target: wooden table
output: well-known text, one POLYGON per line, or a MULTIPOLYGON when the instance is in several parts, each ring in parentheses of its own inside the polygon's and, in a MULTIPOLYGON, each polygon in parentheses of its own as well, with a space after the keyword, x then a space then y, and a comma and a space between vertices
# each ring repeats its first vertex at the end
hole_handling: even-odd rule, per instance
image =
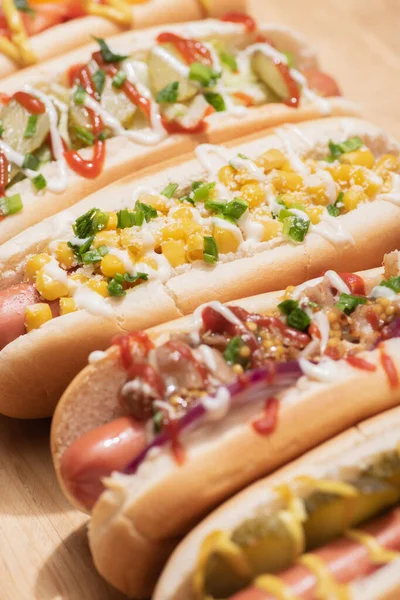
MULTIPOLYGON (((19 422, 0 417, 0 599, 5 600, 116 600, 123 597, 106 585, 94 571, 87 544, 85 529, 86 516, 71 509, 59 490, 54 475, 48 449, 49 423, 45 421, 33 422, 19 422)), ((346 94, 361 104, 367 117, 384 126, 400 138, 400 39, 398 35, 398 23, 400 19, 400 0, 256 0, 250 0, 255 15, 266 20, 281 22, 302 31, 318 49, 323 67, 336 76, 346 94)))

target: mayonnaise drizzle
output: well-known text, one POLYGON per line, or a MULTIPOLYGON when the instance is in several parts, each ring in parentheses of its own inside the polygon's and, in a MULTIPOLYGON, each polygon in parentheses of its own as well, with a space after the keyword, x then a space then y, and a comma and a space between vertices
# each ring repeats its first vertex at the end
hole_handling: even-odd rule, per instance
POLYGON ((347 244, 345 243, 355 244, 354 239, 350 233, 344 229, 344 228, 337 218, 333 217, 325 211, 320 222, 316 225, 311 225, 309 231, 326 239, 333 244, 347 244))
POLYGON ((335 381, 338 375, 338 364, 334 361, 325 356, 318 364, 315 364, 303 357, 299 357, 299 363, 300 367, 303 372, 303 374, 312 379, 325 383, 329 383, 335 381))

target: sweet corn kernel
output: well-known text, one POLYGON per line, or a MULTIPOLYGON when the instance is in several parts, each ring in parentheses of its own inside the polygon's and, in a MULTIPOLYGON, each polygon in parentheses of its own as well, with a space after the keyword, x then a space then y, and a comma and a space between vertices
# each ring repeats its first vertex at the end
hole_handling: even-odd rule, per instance
POLYGON ((59 302, 60 314, 61 315, 65 315, 72 312, 75 312, 77 309, 75 302, 73 298, 60 298, 59 302))
POLYGON ((82 273, 74 273, 69 276, 69 278, 70 280, 75 281, 79 283, 85 283, 89 280, 88 276, 87 276, 82 273))
POLYGON ((184 244, 183 240, 170 240, 162 243, 162 246, 161 246, 163 254, 174 268, 186 262, 185 244, 184 244))
POLYGON ((364 191, 352 188, 345 192, 342 200, 346 212, 355 209, 362 202, 368 199, 368 198, 364 191))
POLYGON ((202 230, 202 228, 200 224, 196 223, 193 219, 188 219, 184 218, 181 220, 181 224, 183 228, 184 232, 185 239, 187 239, 191 235, 195 233, 203 231, 202 230))
POLYGON ((109 247, 118 247, 119 243, 119 234, 115 231, 111 231, 113 230, 108 231, 102 230, 95 235, 93 242, 93 246, 96 248, 102 245, 105 245, 109 247))
POLYGON ((281 233, 283 228, 283 224, 279 221, 270 219, 272 220, 267 220, 262 222, 263 228, 263 233, 261 241, 268 241, 276 237, 281 233))
POLYGON ((306 213, 310 219, 311 223, 315 224, 319 223, 324 212, 324 207, 322 206, 308 206, 310 207, 306 207, 306 213))
POLYGON ((218 175, 219 180, 227 187, 232 191, 236 191, 239 189, 239 185, 235 178, 237 171, 230 165, 226 165, 219 170, 218 175))
POLYGON ((115 230, 117 229, 118 219, 117 213, 113 212, 107 212, 106 214, 108 218, 107 223, 105 229, 106 230, 110 231, 111 230, 115 230))
POLYGON ((183 206, 179 207, 173 212, 170 215, 173 219, 178 220, 186 218, 187 219, 193 219, 193 215, 191 209, 187 206, 183 206))
POLYGON ((354 172, 352 180, 355 185, 361 186, 364 190, 368 197, 372 197, 376 195, 381 189, 383 184, 382 178, 377 174, 364 168, 360 167, 354 172))
POLYGON ((340 162, 342 163, 354 165, 363 166, 369 169, 373 167, 375 160, 373 153, 367 148, 360 148, 360 149, 342 154, 340 158, 340 162))
POLYGON ((327 192, 326 186, 321 184, 319 185, 311 185, 306 187, 306 192, 310 200, 315 204, 322 206, 327 206, 329 203, 329 198, 327 192))
POLYGON ((354 171, 354 169, 351 165, 347 164, 339 164, 337 165, 332 165, 328 166, 328 170, 329 170, 334 180, 339 183, 348 183, 350 180, 354 171))
POLYGON ((88 286, 91 289, 100 295, 104 297, 108 297, 109 295, 107 282, 103 280, 96 280, 94 279, 89 281, 88 286))
POLYGON ((185 239, 185 232, 181 222, 177 221, 173 223, 169 223, 163 227, 161 231, 163 240, 169 240, 171 239, 176 240, 185 239))
POLYGON ((153 258, 149 256, 144 256, 140 258, 140 262, 145 264, 149 266, 151 268, 157 271, 158 269, 158 265, 157 261, 153 258))
POLYGON ((165 197, 154 195, 146 195, 140 197, 140 201, 144 203, 165 214, 168 212, 169 208, 165 197))
POLYGON ((122 261, 116 256, 108 252, 102 259, 100 264, 100 268, 103 275, 107 277, 115 277, 116 273, 125 274, 125 267, 122 261))
POLYGON ((56 257, 57 261, 66 269, 70 269, 74 265, 75 261, 75 257, 72 249, 68 246, 67 242, 61 242, 57 244, 56 257))
POLYGON ((272 182, 278 192, 287 191, 291 191, 300 190, 303 186, 303 178, 297 173, 284 171, 280 171, 273 177, 272 182))
POLYGON ((281 169, 284 165, 286 161, 284 154, 280 151, 276 149, 270 149, 262 155, 255 161, 258 166, 264 169, 265 172, 268 172, 274 169, 281 169))
POLYGON ((188 237, 187 244, 187 259, 191 262, 202 259, 204 252, 203 253, 204 247, 204 239, 200 232, 196 232, 188 237))
POLYGON ((25 277, 30 281, 34 281, 36 277, 38 271, 46 264, 50 262, 51 258, 48 254, 44 253, 40 253, 30 257, 27 261, 25 269, 25 277))
POLYGON ((215 238, 219 252, 222 254, 226 254, 232 252, 236 252, 240 243, 239 236, 234 233, 236 232, 217 226, 219 225, 214 225, 213 236, 215 238))
POLYGON ((248 203, 251 208, 257 207, 264 203, 266 197, 265 190, 260 183, 256 182, 251 182, 242 186, 240 190, 240 197, 248 203))
POLYGON ((400 162, 399 158, 391 154, 385 154, 377 160, 374 169, 380 176, 385 176, 389 172, 400 172, 400 162))
POLYGON ((142 239, 135 233, 128 228, 120 231, 120 244, 122 248, 127 249, 130 253, 135 259, 143 252, 144 248, 144 244, 142 239))
POLYGON ((45 303, 39 303, 26 307, 25 312, 25 327, 27 332, 28 332, 34 329, 37 329, 43 325, 43 324, 52 319, 52 313, 49 305, 45 303))
POLYGON ((44 272, 44 268, 41 268, 37 273, 36 280, 35 284, 38 291, 45 300, 52 301, 64 296, 68 296, 68 287, 66 283, 54 279, 44 272))

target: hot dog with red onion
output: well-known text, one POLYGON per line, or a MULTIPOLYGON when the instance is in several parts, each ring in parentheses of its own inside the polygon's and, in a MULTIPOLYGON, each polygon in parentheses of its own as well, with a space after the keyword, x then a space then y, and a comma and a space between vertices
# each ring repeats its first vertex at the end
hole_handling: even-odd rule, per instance
POLYGON ((197 158, 143 177, 121 181, 31 228, 0 247, 0 344, 4 369, 0 371, 0 413, 25 418, 49 416, 69 381, 85 365, 90 351, 108 347, 114 335, 145 328, 192 313, 199 305, 214 299, 224 302, 294 285, 327 271, 333 263, 340 273, 380 265, 383 255, 397 247, 400 211, 397 201, 400 166, 398 144, 383 134, 382 130, 361 120, 332 118, 277 128, 274 133, 233 148, 202 144, 196 149, 197 158), (24 311, 12 312, 12 303, 19 304, 19 284, 32 286, 38 293, 24 311), (7 320, 17 325, 8 331, 7 320))
MULTIPOLYGON (((0 101, 0 243, 48 216, 66 208, 89 194, 122 177, 193 150, 201 142, 223 142, 288 121, 295 122, 330 115, 355 115, 358 109, 341 97, 340 89, 331 77, 322 72, 312 51, 301 37, 281 27, 257 24, 251 17, 235 11, 235 5, 224 15, 222 3, 206 3, 211 13, 224 18, 154 28, 141 33, 126 32, 106 41, 95 27, 85 29, 85 33, 96 31, 96 42, 46 63, 43 67, 32 67, 3 80, 0 101)), ((174 0, 148 0, 141 8, 166 4, 179 4, 174 0)), ((188 0, 180 17, 184 16, 198 0, 188 0)))
POLYGON ((396 291, 399 279, 396 253, 385 258, 386 274, 378 269, 358 274, 327 271, 323 276, 282 292, 247 299, 226 306, 215 301, 198 308, 193 316, 144 332, 116 338, 112 347, 105 353, 93 353, 89 365, 67 390, 56 411, 52 429, 52 446, 55 465, 62 488, 75 505, 93 511, 90 540, 96 566, 107 579, 127 593, 141 598, 154 584, 157 570, 177 538, 213 506, 237 490, 362 419, 396 405, 400 398, 400 305, 396 291), (112 545, 119 542, 122 521, 124 559, 110 557, 112 545), (141 556, 140 563, 131 564, 130 555, 141 556))
POLYGON ((395 598, 400 589, 400 472, 399 435, 400 409, 395 408, 365 422, 322 445, 269 477, 251 486, 220 507, 193 530, 175 551, 161 577, 153 597, 158 600, 229 598, 233 600, 313 599, 346 598, 353 600, 395 598))

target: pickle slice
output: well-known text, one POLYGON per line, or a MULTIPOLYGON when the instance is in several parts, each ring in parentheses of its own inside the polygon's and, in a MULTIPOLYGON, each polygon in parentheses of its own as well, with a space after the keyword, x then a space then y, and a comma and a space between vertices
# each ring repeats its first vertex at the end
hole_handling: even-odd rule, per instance
POLYGON ((303 525, 306 537, 307 551, 321 545, 338 536, 350 525, 352 516, 354 512, 356 497, 346 497, 335 494, 318 491, 314 491, 309 497, 305 499, 305 507, 307 514, 307 518, 303 525))
POLYGON ((151 88, 155 96, 170 83, 179 82, 177 98, 177 102, 183 102, 192 98, 197 94, 199 90, 198 86, 194 85, 183 73, 187 66, 179 57, 172 47, 168 45, 158 45, 150 50, 148 58, 149 79, 151 88), (177 68, 180 63, 183 69, 177 68))
POLYGON ((272 59, 261 51, 255 51, 251 60, 251 66, 254 72, 261 81, 278 96, 279 100, 288 100, 290 95, 288 87, 279 69, 272 59))
MULTIPOLYGON (((49 119, 46 113, 37 115, 36 128, 35 132, 32 137, 24 137, 28 124, 30 113, 18 102, 13 98, 2 110, 0 116, 4 129, 2 140, 10 146, 16 151, 24 155, 28 153, 33 154, 44 142, 49 132, 49 119)), ((11 181, 20 170, 16 165, 11 165, 9 172, 9 180, 11 181)))
POLYGON ((381 455, 364 473, 367 477, 374 477, 388 482, 397 487, 400 487, 400 454, 396 451, 391 452, 387 452, 381 455))
POLYGON ((351 526, 355 526, 375 516, 387 508, 397 503, 400 498, 400 490, 388 482, 372 477, 362 476, 351 484, 358 489, 360 493, 356 500, 354 511, 351 521, 351 526))
POLYGON ((241 589, 245 588, 250 583, 251 579, 242 576, 233 570, 231 566, 223 556, 219 554, 212 554, 208 560, 205 572, 205 589, 207 594, 213 598, 221 599, 230 597, 241 589))

